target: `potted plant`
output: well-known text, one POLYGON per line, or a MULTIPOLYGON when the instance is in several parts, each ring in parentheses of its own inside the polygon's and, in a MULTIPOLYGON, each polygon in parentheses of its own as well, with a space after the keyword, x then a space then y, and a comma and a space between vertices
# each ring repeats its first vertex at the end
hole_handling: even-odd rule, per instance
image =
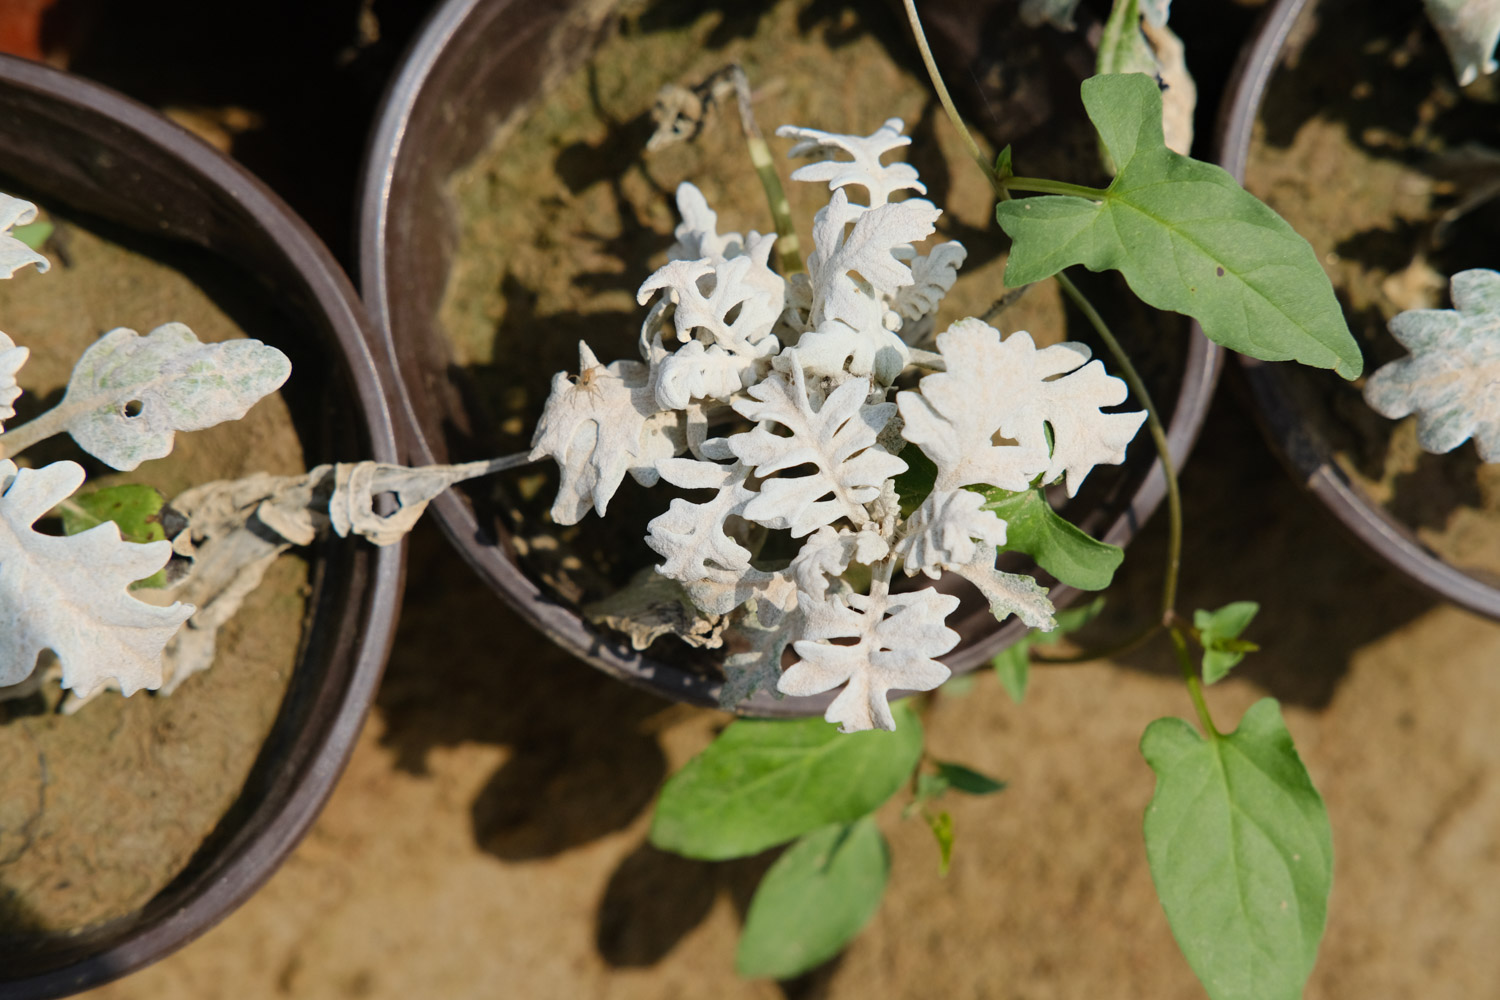
MULTIPOLYGON (((676 221, 669 194, 678 176, 699 181, 717 211, 747 212, 724 194, 749 203, 748 227, 763 201, 754 172, 745 168, 731 97, 692 144, 639 158, 654 126, 647 115, 659 81, 707 95, 724 79, 705 68, 732 56, 768 60, 796 16, 789 6, 720 31, 760 33, 732 52, 697 57, 691 73, 680 61, 707 29, 668 6, 625 15, 623 32, 589 68, 573 65, 621 25, 607 7, 534 9, 504 2, 448 3, 436 12, 389 93, 364 180, 360 276, 385 344, 404 374, 403 403, 419 462, 467 459, 527 447, 553 372, 572 361, 578 329, 604 360, 623 355, 640 326, 623 276, 606 279, 591 271, 642 268, 665 253, 676 221), (546 173, 544 211, 527 212, 526 182, 546 173), (605 105, 626 79, 637 98, 629 111, 605 105), (628 68, 643 50, 656 68, 637 79, 628 68), (687 168, 710 161, 727 167, 689 173, 687 168), (564 239, 576 252, 545 249, 564 239)), ((537 627, 592 664, 672 697, 709 705, 720 702, 723 654, 663 638, 642 649, 581 607, 612 595, 656 556, 643 544, 587 522, 561 533, 545 514, 550 502, 526 475, 435 500, 436 515, 467 560, 537 627)), ((800 33, 784 64, 765 62, 774 82, 838 59, 826 72, 847 74, 846 92, 872 94, 894 87, 912 119, 935 115, 938 106, 919 77, 891 63, 884 32, 901 29, 884 11, 871 10, 865 19, 879 26, 832 56, 821 26, 800 33)), ((1102 470, 1066 513, 1088 534, 1119 546, 1163 496, 1164 481, 1142 451, 1124 471, 1102 470)), ((1176 397, 1169 434, 1178 460, 1184 457, 1202 417, 1217 370, 1217 349, 1179 328, 1168 345, 1157 342, 1147 374, 1159 392, 1176 397)), ((1000 236, 980 213, 964 216, 947 231, 968 233, 970 279, 951 294, 952 308, 982 313, 999 297, 1000 236)), ((954 671, 974 669, 1025 632, 1019 624, 998 625, 976 593, 964 592, 960 644, 942 659, 954 671)), ((1032 325, 1048 340, 1095 336, 1077 315, 1069 320, 1057 288, 1043 284, 1004 314, 1007 330, 1032 325)), ((953 139, 938 158, 936 133, 922 175, 983 192, 953 139)), ((739 710, 766 715, 819 713, 827 697, 770 698, 762 693, 739 704, 739 710)), ((808 185, 787 189, 805 227, 816 205, 808 185)), ((616 506, 636 505, 642 525, 657 511, 629 485, 616 506)), ((1069 149, 1093 142, 1080 116, 1070 132, 1069 149)), ((814 100, 817 89, 797 84, 798 101, 814 100)), ((1053 594, 1060 607, 1073 597, 1065 586, 1053 594)))
MULTIPOLYGON (((1490 617, 1500 616, 1500 592, 1495 585, 1486 471, 1469 445, 1443 457, 1424 453, 1417 415, 1394 423, 1369 405, 1375 370, 1408 353, 1396 337, 1400 314, 1447 305, 1449 280, 1464 270, 1489 267, 1496 206, 1491 198, 1496 173, 1493 80, 1482 73, 1495 42, 1477 19, 1466 43, 1445 42, 1457 4, 1399 4, 1354 15, 1336 2, 1288 2, 1276 3, 1246 56, 1225 110, 1220 161, 1308 235, 1333 280, 1371 368, 1372 380, 1347 387, 1305 372, 1246 361, 1245 369, 1267 432, 1297 476, 1362 541, 1405 573, 1450 601, 1490 617)), ((1412 412, 1384 406, 1392 418, 1412 412)))
MULTIPOLYGON (((283 603, 260 611, 271 659, 248 657, 226 632, 225 653, 261 673, 248 678, 210 671, 169 697, 106 698, 68 719, 41 714, 55 695, 45 694, 5 704, 4 744, 9 761, 7 802, 3 994, 16 997, 56 996, 108 980, 160 957, 211 927, 265 880, 308 828, 330 789, 364 716, 386 654, 399 596, 401 549, 315 543, 303 582, 291 563, 279 571, 283 603), (51 823, 95 855, 101 881, 67 896, 67 877, 43 906, 29 896, 46 864, 26 838, 51 823), (84 774, 90 760, 108 763, 111 724, 178 760, 155 773, 122 775, 106 794, 84 774), (142 859, 112 853, 111 834, 152 828, 151 800, 140 784, 175 779, 179 793, 163 801, 188 838, 143 834, 134 841, 152 860, 129 881, 108 881, 142 859), (232 759, 212 782, 172 737, 172 727, 218 727, 231 734, 232 759), (235 702, 235 684, 259 688, 251 698, 235 702), (248 704, 247 715, 213 714, 234 704, 248 704), (39 786, 49 794, 43 811, 33 796, 39 786), (49 770, 38 786, 37 764, 43 759, 49 770)), ((70 234, 78 273, 64 277, 65 293, 107 314, 111 289, 83 292, 90 276, 160 283, 165 302, 196 303, 226 335, 237 323, 284 350, 306 373, 288 384, 292 408, 272 402, 258 427, 267 466, 286 473, 326 456, 394 461, 398 455, 378 367, 365 348, 361 308, 336 265, 308 230, 252 177, 167 120, 100 87, 34 64, 0 60, 0 142, 9 183, 57 214, 57 228, 47 253, 66 258, 70 234), (145 254, 109 249, 121 241, 145 254)), ((62 331, 47 331, 57 343, 27 338, 33 354, 19 372, 20 389, 46 387, 68 367, 62 331)), ((252 444, 228 426, 207 466, 231 472, 252 444)), ((48 318, 33 299, 29 311, 3 320, 12 333, 48 318)), ((147 465, 174 492, 185 485, 182 467, 147 465)), ((63 458, 62 443, 27 451, 26 462, 63 458)), ((19 398, 23 419, 48 407, 29 392, 19 398)))

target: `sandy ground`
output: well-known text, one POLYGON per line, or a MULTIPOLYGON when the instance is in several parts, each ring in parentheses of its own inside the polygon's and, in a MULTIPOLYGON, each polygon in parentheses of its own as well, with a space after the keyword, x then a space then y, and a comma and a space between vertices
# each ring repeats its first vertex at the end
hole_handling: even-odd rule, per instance
MULTIPOLYGON (((1177 952, 1153 893, 1138 830, 1153 778, 1135 751, 1139 733, 1152 718, 1191 711, 1159 645, 1119 663, 1039 670, 1025 705, 1012 705, 989 676, 963 696, 939 696, 926 714, 931 751, 1006 778, 1010 788, 996 796, 952 803, 959 837, 951 875, 940 879, 928 830, 888 809, 881 817, 895 854, 890 891, 875 921, 842 958, 792 984, 737 981, 732 951, 747 896, 768 858, 717 865, 676 860, 645 845, 652 797, 662 777, 706 743, 723 715, 671 706, 617 684, 556 652, 481 589, 429 525, 415 537, 408 604, 385 684, 346 775, 311 835, 261 893, 218 928, 163 963, 89 995, 97 1000, 304 997, 896 998, 1189 998, 1203 995, 1177 952)), ((1490 994, 1500 966, 1493 944, 1500 929, 1500 746, 1493 719, 1500 706, 1500 627, 1430 600, 1358 549, 1275 466, 1238 403, 1221 401, 1186 480, 1189 532, 1184 607, 1258 596, 1266 607, 1253 632, 1265 649, 1210 697, 1223 726, 1268 692, 1283 699, 1292 731, 1331 811, 1338 859, 1329 927, 1307 997, 1472 998, 1490 994)), ((1131 549, 1116 607, 1150 600, 1162 547, 1159 523, 1131 549)))

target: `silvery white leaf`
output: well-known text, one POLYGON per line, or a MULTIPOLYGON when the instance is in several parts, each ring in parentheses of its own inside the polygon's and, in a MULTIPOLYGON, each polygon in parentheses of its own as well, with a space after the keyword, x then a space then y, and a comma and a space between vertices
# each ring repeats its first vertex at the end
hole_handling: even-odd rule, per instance
POLYGON ((760 574, 750 566, 751 554, 724 530, 727 518, 740 515, 756 494, 744 486, 750 470, 742 464, 724 465, 672 457, 657 464, 663 478, 672 484, 688 489, 715 489, 719 492, 709 501, 697 505, 681 498, 672 501, 667 511, 649 522, 646 543, 666 560, 656 568, 657 572, 681 583, 698 606, 710 614, 727 614, 749 597, 752 581, 760 574))
POLYGON ((754 600, 747 603, 742 617, 732 628, 727 637, 731 643, 748 647, 727 657, 724 664, 726 680, 719 693, 719 705, 729 711, 761 689, 771 691, 779 699, 783 694, 776 688, 781 676, 781 663, 785 649, 802 636, 805 623, 803 615, 795 603, 790 610, 785 610, 768 601, 754 600))
POLYGON ((122 541, 112 521, 65 538, 38 534, 32 529, 35 521, 73 493, 84 480, 84 470, 74 462, 58 462, 39 469, 18 469, 9 460, 0 463, 0 609, 0 684, 17 683, 31 673, 41 650, 52 649, 62 663, 63 686, 85 695, 112 678, 126 694, 162 684, 162 649, 194 609, 186 604, 155 608, 129 595, 127 586, 160 570, 172 554, 169 542, 135 544, 122 541))
POLYGON ((842 320, 859 332, 883 326, 886 297, 894 298, 902 287, 913 283, 912 270, 898 259, 897 253, 909 255, 910 245, 930 235, 941 212, 925 199, 912 199, 867 210, 851 204, 841 188, 815 216, 813 230, 815 249, 807 261, 814 295, 808 323, 815 327, 830 318, 842 320), (857 281, 849 272, 855 272, 861 277, 857 281))
MULTIPOLYGON (((29 356, 29 349, 17 346, 8 336, 0 331, 0 424, 16 416, 13 404, 22 392, 16 381, 16 375, 29 356)), ((4 426, 0 426, 1 434, 4 426)))
POLYGON ((949 564, 946 568, 961 575, 975 585, 989 602, 991 612, 997 621, 1002 621, 1012 613, 1032 628, 1050 632, 1057 626, 1053 618, 1054 607, 1047 595, 1048 591, 1029 576, 1006 573, 995 568, 996 552, 992 549, 976 552, 975 560, 966 564, 949 564))
MULTIPOLYGON (((333 531, 340 537, 358 535, 378 546, 386 546, 400 542, 415 526, 431 500, 455 484, 496 471, 495 463, 481 461, 456 465, 409 467, 367 461, 358 463, 337 463, 332 468, 333 493, 327 500, 326 512, 333 531), (381 496, 394 496, 397 508, 386 515, 375 512, 375 499, 381 496)), ((323 475, 329 467, 321 465, 309 475, 323 475)))
POLYGON ((958 270, 966 259, 967 251, 959 242, 950 241, 938 245, 928 254, 916 257, 911 263, 912 283, 901 287, 895 295, 894 307, 909 326, 937 312, 942 299, 955 283, 958 270))
POLYGON ((769 336, 784 308, 785 282, 768 267, 768 258, 777 237, 752 233, 748 253, 729 259, 673 260, 659 269, 640 286, 636 299, 643 305, 660 289, 675 304, 674 321, 678 340, 685 343, 706 334, 709 342, 739 354, 753 354, 756 343, 769 336), (732 323, 727 318, 731 312, 737 313, 732 323))
POLYGON ((806 375, 830 379, 840 383, 848 376, 864 377, 873 376, 882 385, 891 385, 909 363, 910 357, 907 343, 897 334, 878 326, 861 331, 852 328, 841 320, 831 319, 824 321, 817 329, 803 334, 797 342, 794 362, 792 352, 785 352, 773 361, 773 367, 788 374, 794 365, 799 365, 806 375))
POLYGON ((167 323, 144 337, 124 327, 107 333, 84 353, 74 368, 66 393, 57 410, 69 433, 84 450, 114 468, 129 472, 143 461, 169 455, 176 431, 202 429, 242 417, 256 401, 279 387, 291 373, 290 361, 280 351, 254 340, 237 340, 205 345, 182 323, 167 323))
POLYGON ((844 516, 861 525, 867 518, 862 505, 877 498, 884 481, 906 470, 905 462, 876 445, 876 435, 894 413, 894 404, 864 405, 868 385, 853 379, 833 391, 818 410, 812 409, 800 367, 794 364, 792 381, 777 372, 748 390, 752 399, 736 399, 732 405, 743 416, 758 423, 752 431, 732 436, 727 442, 737 458, 761 477, 806 464, 815 467, 811 475, 763 479, 759 493, 745 505, 742 516, 772 528, 790 528, 794 537, 801 537, 844 516), (792 432, 790 437, 778 435, 771 427, 778 424, 792 432))
POLYGON ((800 167, 791 174, 792 181, 827 182, 831 191, 838 191, 851 184, 865 188, 869 199, 866 207, 873 208, 888 203, 891 194, 901 190, 913 190, 924 194, 927 188, 919 182, 916 169, 903 161, 883 166, 880 161, 884 153, 910 145, 910 137, 902 135, 904 124, 900 118, 890 118, 870 136, 843 135, 789 125, 778 127, 777 136, 799 140, 788 153, 788 157, 821 156, 827 159, 800 167), (851 161, 836 161, 831 158, 841 152, 851 156, 851 161))
POLYGON ((1006 524, 993 511, 982 509, 986 499, 981 494, 964 489, 934 489, 906 522, 905 533, 895 546, 895 551, 903 558, 905 571, 909 577, 919 571, 936 580, 944 569, 967 564, 986 557, 993 563, 997 547, 1006 542, 1006 524))
POLYGON ((15 227, 32 223, 37 218, 37 208, 31 203, 0 192, 0 278, 10 278, 19 269, 29 264, 35 264, 39 272, 47 272, 51 263, 43 256, 12 235, 9 231, 15 227))
POLYGON ((684 181, 677 187, 676 200, 681 221, 674 231, 677 242, 668 249, 668 260, 696 261, 705 258, 733 258, 745 253, 745 241, 742 235, 736 232, 717 234, 717 216, 708 205, 701 191, 692 183, 684 181))
POLYGON ((818 600, 826 599, 830 579, 837 579, 846 571, 851 562, 869 566, 886 557, 891 550, 888 544, 871 525, 857 532, 825 525, 809 536, 791 563, 789 570, 799 590, 818 600))
POLYGON ((1391 332, 1412 354, 1382 366, 1368 380, 1363 391, 1366 400, 1375 411, 1393 420, 1415 412, 1418 416, 1418 440, 1425 451, 1445 454, 1472 436, 1485 463, 1500 461, 1500 353, 1500 272, 1475 268, 1455 274, 1450 282, 1454 310, 1414 310, 1401 313, 1388 324, 1391 332))
POLYGON ((716 343, 705 347, 703 341, 693 340, 661 359, 656 376, 656 402, 665 409, 684 410, 695 400, 726 400, 736 392, 757 380, 772 358, 781 349, 776 337, 766 337, 744 354, 728 351, 716 343))
POLYGON ((1095 464, 1122 462, 1126 447, 1145 419, 1145 413, 1103 413, 1100 407, 1121 403, 1128 394, 1124 382, 1106 374, 1100 362, 1089 362, 1085 346, 1068 342, 1037 350, 1029 334, 1018 331, 1002 341, 997 330, 973 318, 958 321, 936 340, 948 370, 922 378, 919 392, 902 391, 896 400, 905 423, 901 433, 939 467, 935 490, 983 483, 1007 490, 1025 490, 1038 474, 1048 483, 1065 474, 1069 496, 1074 494, 1095 464), (1046 429, 1049 425, 1055 437, 1049 457, 1046 429), (996 434, 1017 443, 993 445, 996 434))
POLYGON ((935 688, 950 676, 948 668, 933 658, 949 651, 960 641, 958 633, 944 626, 944 620, 959 604, 958 598, 928 589, 893 595, 880 590, 869 595, 849 594, 847 607, 809 597, 798 599, 806 620, 803 637, 792 645, 800 660, 782 674, 777 687, 786 695, 807 696, 847 685, 825 712, 825 720, 839 724, 843 733, 875 728, 894 730, 894 723, 886 697, 891 689, 923 691, 935 688), (853 645, 833 644, 832 639, 858 639, 853 645))
POLYGON ((550 513, 556 524, 575 525, 591 508, 602 515, 627 471, 653 468, 659 459, 675 454, 676 445, 669 436, 656 432, 649 420, 659 410, 647 365, 624 359, 603 367, 586 344, 580 342, 580 373, 575 382, 565 371, 556 374, 532 443, 531 460, 552 456, 561 469, 561 483, 550 513))
POLYGON ((1500 66, 1493 57, 1500 35, 1500 0, 1424 0, 1428 15, 1447 49, 1460 85, 1467 86, 1475 81, 1481 73, 1487 75, 1495 72, 1500 66))

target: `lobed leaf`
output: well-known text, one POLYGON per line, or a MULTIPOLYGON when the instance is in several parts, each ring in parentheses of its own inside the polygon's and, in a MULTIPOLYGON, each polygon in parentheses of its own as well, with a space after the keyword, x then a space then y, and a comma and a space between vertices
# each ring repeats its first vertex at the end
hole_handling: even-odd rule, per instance
POLYGON ((923 743, 921 722, 905 703, 891 706, 899 725, 894 733, 868 732, 845 736, 818 718, 789 721, 739 720, 731 723, 715 741, 664 784, 649 836, 653 846, 692 858, 720 860, 751 855, 832 823, 850 823, 877 809, 907 781, 920 759, 923 743))
POLYGON ((996 209, 998 222, 1014 242, 1004 278, 1011 288, 1044 279, 1075 263, 1093 270, 1118 269, 1138 296, 1152 306, 1184 313, 1198 319, 1209 339, 1261 360, 1294 360, 1316 367, 1335 368, 1344 378, 1357 378, 1363 366, 1361 353, 1346 325, 1330 283, 1310 245, 1270 208, 1242 189, 1225 170, 1172 152, 1163 142, 1161 95, 1153 78, 1140 74, 1096 76, 1081 84, 1085 107, 1120 172, 1097 198, 1051 195, 1002 202, 996 209))
POLYGON ((1367 381, 1363 391, 1367 403, 1378 413, 1393 420, 1415 412, 1418 416, 1418 441, 1426 452, 1447 453, 1472 437, 1484 462, 1500 462, 1500 394, 1493 390, 1500 378, 1500 272, 1475 268, 1457 274, 1450 280, 1454 310, 1421 309, 1405 311, 1389 321, 1390 332, 1411 354, 1380 367, 1367 381))
POLYGON ((787 979, 801 974, 838 954, 859 932, 876 912, 887 882, 890 865, 889 848, 872 817, 867 816, 849 825, 832 825, 806 835, 783 854, 766 873, 751 901, 736 955, 736 971, 743 977, 787 979))
POLYGON ((1165 717, 1149 725, 1140 748, 1158 778, 1144 826, 1148 860, 1157 892, 1179 945, 1212 1000, 1301 1000, 1325 923, 1332 874, 1332 841, 1326 809, 1296 751, 1274 699, 1264 699, 1250 708, 1233 734, 1204 739, 1183 720, 1165 717))
POLYGON ((1123 550, 1093 538, 1055 512, 1039 487, 1018 492, 990 489, 985 492, 985 509, 992 511, 1006 524, 1005 549, 1024 553, 1035 559, 1038 565, 1062 583, 1086 591, 1104 590, 1111 583, 1114 574, 1123 561, 1123 550))
POLYGON ((202 429, 242 417, 256 401, 278 388, 291 373, 290 361, 279 350, 251 339, 203 345, 186 325, 168 322, 144 337, 123 327, 109 332, 87 349, 76 364, 58 411, 67 415, 66 428, 80 448, 114 468, 128 472, 144 461, 170 455, 176 431, 202 429))

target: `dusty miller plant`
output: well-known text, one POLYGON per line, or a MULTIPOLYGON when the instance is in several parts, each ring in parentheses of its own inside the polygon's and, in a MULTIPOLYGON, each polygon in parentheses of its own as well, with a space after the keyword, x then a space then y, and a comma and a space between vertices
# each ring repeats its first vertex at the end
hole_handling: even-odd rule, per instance
POLYGON ((1025 331, 1006 337, 979 319, 963 319, 935 337, 936 353, 919 348, 966 252, 951 241, 918 255, 912 245, 932 234, 940 211, 924 198, 891 196, 925 190, 911 165, 880 160, 909 142, 894 118, 866 137, 784 126, 778 134, 797 140, 791 154, 816 158, 791 178, 829 185, 831 200, 816 214, 807 270, 783 279, 768 266, 775 235, 717 233, 717 218, 691 183, 677 191, 682 220, 669 262, 640 286, 641 303, 656 299, 640 332, 641 359, 602 364, 581 344, 579 375, 558 374, 536 432, 532 457, 553 456, 562 468, 553 520, 574 524, 591 508, 602 512, 627 471, 639 481, 715 491, 705 503, 677 499, 648 526, 647 543, 664 558, 655 571, 680 585, 703 617, 724 620, 749 649, 727 658, 726 708, 760 688, 806 696, 842 687, 825 715, 847 732, 896 726, 886 700, 890 689, 931 690, 949 676, 938 658, 960 639, 943 621, 960 601, 929 587, 893 592, 893 575, 958 573, 981 589, 999 620, 1015 614, 1032 627, 1051 630, 1053 607, 1035 579, 995 569, 997 547, 1006 544, 1007 523, 985 504, 989 489, 1022 492, 1061 480, 1072 496, 1095 464, 1120 461, 1146 414, 1104 412, 1125 399, 1127 388, 1076 342, 1038 349, 1025 331), (936 470, 925 497, 905 515, 895 481, 910 468, 900 455, 910 447, 936 470), (759 560, 756 552, 773 532, 789 534, 795 555, 778 563, 759 560), (738 417, 750 428, 714 437, 721 417, 738 417), (896 389, 898 377, 912 368, 927 373, 910 389, 896 389), (783 672, 783 652, 791 647, 797 661, 783 672))
MULTIPOLYGON (((563 478, 553 517, 566 524, 606 507, 624 476, 712 492, 706 501, 675 500, 649 527, 648 542, 662 556, 651 585, 681 587, 694 620, 631 633, 641 646, 667 628, 702 646, 736 638, 723 699, 731 705, 758 687, 803 695, 843 687, 826 714, 847 734, 818 721, 738 720, 665 784, 652 826, 652 844, 693 858, 726 860, 789 844, 766 874, 748 910, 736 962, 744 976, 794 977, 836 954, 875 913, 889 870, 889 850, 871 814, 901 790, 934 831, 945 871, 955 838, 944 794, 997 794, 1002 783, 924 753, 920 720, 908 703, 884 704, 890 689, 929 690, 948 676, 938 659, 957 639, 942 621, 953 601, 931 589, 893 592, 895 574, 961 575, 984 590, 997 617, 1019 616, 1034 632, 995 660, 996 673, 1016 701, 1024 697, 1030 663, 1067 623, 1033 581, 995 571, 997 548, 1023 550, 1061 580, 1094 589, 1107 584, 1119 557, 1054 514, 1040 486, 1059 481, 1070 493, 1097 463, 1116 461, 1144 421, 1167 482, 1168 550, 1157 617, 1120 642, 1066 659, 1098 658, 1167 636, 1198 720, 1160 719, 1147 726, 1140 747, 1158 782, 1143 823, 1146 855, 1166 917, 1186 958, 1214 1000, 1290 1000, 1300 997, 1321 941, 1333 871, 1327 812, 1273 699, 1257 702, 1230 732, 1216 726, 1205 692, 1257 647, 1243 637, 1259 609, 1252 600, 1181 614, 1176 593, 1183 515, 1166 434, 1147 390, 1101 314, 1065 273, 1070 266, 1116 271, 1147 305, 1192 316, 1216 343, 1266 361, 1292 360, 1357 378, 1364 362, 1312 247, 1222 169, 1184 156, 1183 89, 1190 88, 1163 1, 1119 0, 1102 39, 1098 75, 1082 84, 1082 99, 1114 178, 1104 188, 1017 174, 1009 147, 992 163, 969 137, 932 62, 911 0, 906 7, 938 95, 994 189, 998 222, 1012 242, 1004 281, 1012 289, 1052 277, 1109 350, 1117 379, 1070 343, 1037 350, 1030 337, 963 319, 931 338, 926 325, 962 258, 954 243, 915 252, 936 216, 911 168, 884 159, 903 142, 895 121, 864 137, 787 128, 794 154, 817 157, 791 176, 829 185, 833 195, 815 219, 805 274, 790 245, 778 189, 767 180, 783 274, 771 271, 772 236, 723 234, 695 187, 678 190, 682 222, 671 262, 644 283, 640 357, 603 365, 583 346, 578 375, 557 375, 532 453, 557 459, 563 478), (787 532, 798 546, 780 562, 761 557, 764 537, 787 532), (1127 391, 1139 411, 1111 413, 1127 391)), ((1073 3, 1027 0, 1022 16, 1067 24, 1073 3)), ((769 150, 747 124, 752 158, 765 181, 769 150)))

